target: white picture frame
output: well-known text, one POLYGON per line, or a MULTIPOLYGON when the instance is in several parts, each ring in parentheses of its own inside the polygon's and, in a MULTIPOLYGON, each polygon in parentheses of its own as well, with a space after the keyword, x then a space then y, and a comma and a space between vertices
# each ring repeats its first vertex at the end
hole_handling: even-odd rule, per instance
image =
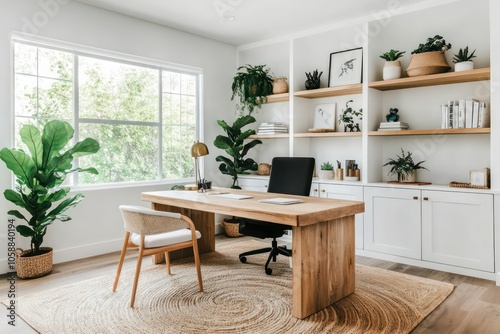
POLYGON ((336 103, 330 103, 326 104, 319 104, 315 106, 314 115, 314 122, 313 129, 322 129, 326 130, 335 131, 336 115, 336 103))
POLYGON ((345 85, 362 83, 363 48, 356 48, 343 51, 335 52, 330 54, 329 77, 329 87, 332 87, 345 85))
POLYGON ((481 169, 471 170, 469 172, 469 183, 473 186, 484 187, 489 188, 490 184, 489 179, 490 181, 490 175, 489 168, 485 168, 481 169))

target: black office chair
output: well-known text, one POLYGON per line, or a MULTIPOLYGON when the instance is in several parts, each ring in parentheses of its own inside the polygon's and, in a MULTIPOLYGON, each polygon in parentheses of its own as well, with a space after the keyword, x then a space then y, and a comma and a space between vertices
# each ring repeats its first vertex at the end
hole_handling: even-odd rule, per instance
MULTIPOLYGON (((309 196, 314 169, 315 159, 307 157, 275 157, 272 161, 270 177, 268 187, 268 192, 294 195, 309 196)), ((292 251, 284 246, 278 246, 276 239, 284 235, 286 229, 290 229, 290 226, 274 223, 248 219, 244 219, 240 224, 239 230, 242 234, 263 239, 268 238, 273 238, 271 247, 264 248, 250 251, 239 254, 239 258, 242 263, 246 263, 248 255, 260 254, 269 252, 269 256, 265 265, 265 271, 267 275, 272 275, 272 269, 267 267, 272 259, 276 263, 276 255, 281 254, 290 257, 292 251)))

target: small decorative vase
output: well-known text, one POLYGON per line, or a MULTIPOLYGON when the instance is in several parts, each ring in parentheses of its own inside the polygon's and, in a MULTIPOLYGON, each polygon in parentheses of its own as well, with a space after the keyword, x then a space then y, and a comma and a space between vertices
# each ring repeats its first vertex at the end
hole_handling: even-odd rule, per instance
POLYGON ((352 123, 345 123, 344 126, 344 132, 361 132, 361 131, 359 123, 354 124, 352 123))
POLYGON ((318 173, 318 177, 321 179, 327 179, 325 180, 334 179, 335 174, 333 170, 320 170, 318 173))
POLYGON ((410 77, 418 76, 448 72, 451 68, 447 62, 444 53, 439 51, 432 51, 418 54, 413 54, 411 58, 409 66, 406 70, 407 75, 410 77))
POLYGON ((288 91, 288 87, 287 78, 285 77, 276 77, 273 82, 273 94, 278 94, 287 93, 288 91))
POLYGON ((408 174, 402 173, 398 174, 398 182, 405 183, 412 183, 416 182, 416 175, 417 173, 415 169, 414 171, 407 173, 408 174))
POLYGON ((383 80, 389 80, 396 79, 401 77, 401 63, 398 59, 394 61, 386 61, 386 62, 383 69, 383 80))
POLYGON ((474 69, 474 63, 471 61, 464 61, 466 62, 461 62, 455 63, 455 72, 458 72, 472 70, 474 69))

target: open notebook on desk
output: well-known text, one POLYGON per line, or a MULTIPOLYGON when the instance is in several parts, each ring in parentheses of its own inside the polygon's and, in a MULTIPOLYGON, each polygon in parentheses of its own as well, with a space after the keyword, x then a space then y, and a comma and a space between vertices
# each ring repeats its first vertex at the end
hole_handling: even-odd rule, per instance
POLYGON ((283 205, 292 204, 301 203, 304 201, 300 199, 287 198, 277 197, 275 198, 271 198, 267 199, 259 200, 259 202, 266 203, 283 205))

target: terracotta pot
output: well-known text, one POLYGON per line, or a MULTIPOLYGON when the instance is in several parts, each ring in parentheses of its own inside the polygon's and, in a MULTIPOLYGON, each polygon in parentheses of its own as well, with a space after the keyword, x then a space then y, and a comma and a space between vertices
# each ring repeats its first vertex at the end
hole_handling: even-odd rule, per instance
POLYGON ((383 80, 389 80, 396 79, 401 77, 401 63, 398 59, 394 61, 386 61, 386 62, 383 69, 383 80))
POLYGON ((418 76, 448 72, 451 68, 447 62, 444 53, 437 51, 431 51, 433 52, 428 52, 417 54, 412 55, 409 66, 406 71, 406 72, 409 77, 418 76))

